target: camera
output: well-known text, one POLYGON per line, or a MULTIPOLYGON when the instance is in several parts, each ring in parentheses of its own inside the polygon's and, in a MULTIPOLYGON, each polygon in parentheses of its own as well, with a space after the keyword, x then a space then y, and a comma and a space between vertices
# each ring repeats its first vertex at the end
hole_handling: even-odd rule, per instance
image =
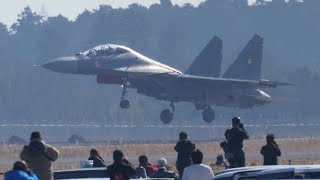
POLYGON ((241 121, 239 127, 239 128, 243 129, 244 127, 243 123, 241 121))

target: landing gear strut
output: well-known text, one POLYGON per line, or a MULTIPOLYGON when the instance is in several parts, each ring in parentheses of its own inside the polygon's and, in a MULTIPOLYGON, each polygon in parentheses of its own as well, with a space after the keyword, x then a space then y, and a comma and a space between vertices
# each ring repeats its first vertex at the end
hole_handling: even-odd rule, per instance
POLYGON ((207 106, 202 113, 202 117, 205 122, 210 123, 215 119, 215 114, 213 109, 209 106, 207 106))
POLYGON ((122 91, 120 104, 120 108, 124 109, 128 109, 130 106, 130 101, 125 98, 126 93, 128 92, 127 89, 127 81, 124 81, 124 82, 122 86, 122 91))
POLYGON ((173 119, 173 113, 175 109, 174 103, 172 102, 170 103, 171 111, 170 109, 166 109, 161 112, 160 117, 161 121, 165 124, 169 124, 173 119))

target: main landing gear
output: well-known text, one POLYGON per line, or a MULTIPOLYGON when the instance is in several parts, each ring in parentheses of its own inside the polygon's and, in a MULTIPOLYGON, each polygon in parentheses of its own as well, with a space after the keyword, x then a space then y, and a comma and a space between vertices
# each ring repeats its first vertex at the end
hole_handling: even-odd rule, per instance
POLYGON ((125 96, 127 92, 127 82, 125 82, 122 86, 122 91, 120 104, 120 108, 124 109, 128 109, 130 106, 130 101, 125 98, 125 96))
POLYGON ((205 122, 209 123, 213 122, 213 121, 215 118, 215 113, 213 109, 209 106, 208 106, 203 110, 202 115, 202 117, 205 122))
POLYGON ((173 119, 173 115, 175 108, 174 103, 172 102, 170 103, 171 111, 170 109, 166 109, 161 112, 160 117, 161 121, 165 124, 169 124, 173 119))

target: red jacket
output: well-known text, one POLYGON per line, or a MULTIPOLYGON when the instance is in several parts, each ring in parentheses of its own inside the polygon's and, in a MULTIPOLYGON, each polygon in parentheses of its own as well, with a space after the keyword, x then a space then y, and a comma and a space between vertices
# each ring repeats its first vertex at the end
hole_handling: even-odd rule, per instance
POLYGON ((150 177, 153 173, 157 172, 157 167, 153 165, 150 163, 144 163, 146 164, 141 164, 138 166, 145 168, 146 170, 147 176, 150 177))

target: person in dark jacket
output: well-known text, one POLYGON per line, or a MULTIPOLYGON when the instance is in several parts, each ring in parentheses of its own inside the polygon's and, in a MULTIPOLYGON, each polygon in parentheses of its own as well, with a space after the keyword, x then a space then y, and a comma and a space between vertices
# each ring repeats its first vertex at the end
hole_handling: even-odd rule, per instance
POLYGON ((190 141, 188 136, 186 132, 181 132, 179 135, 179 140, 174 149, 178 154, 177 160, 176 163, 176 167, 178 171, 179 176, 182 177, 184 168, 192 164, 191 156, 191 152, 195 150, 195 144, 190 141))
POLYGON ((59 151, 55 148, 47 144, 42 140, 41 135, 38 131, 32 132, 29 145, 24 146, 20 154, 20 156, 21 160, 25 161, 30 169, 35 173, 40 180, 49 180, 53 178, 52 167, 52 162, 56 161, 58 157, 59 153, 59 151))
POLYGON ((245 165, 245 154, 243 150, 243 142, 244 140, 249 138, 249 136, 247 132, 244 128, 244 126, 241 122, 239 117, 234 117, 232 120, 232 127, 231 129, 227 129, 225 133, 226 141, 227 139, 228 152, 226 152, 227 158, 230 164, 230 168, 240 167, 244 167, 245 165))
POLYGON ((96 149, 91 149, 90 154, 90 158, 89 156, 88 160, 92 160, 93 162, 93 167, 106 167, 105 162, 96 149))
POLYGON ((166 178, 171 179, 178 180, 178 178, 176 174, 177 173, 175 173, 171 171, 167 170, 167 162, 165 158, 160 158, 157 163, 157 165, 158 171, 152 174, 150 178, 166 178))
POLYGON ((23 161, 16 161, 13 166, 13 170, 9 171, 4 174, 4 180, 38 180, 37 176, 31 172, 28 168, 26 163, 23 161))
POLYGON ((149 162, 148 157, 145 155, 141 155, 139 158, 139 167, 143 167, 146 171, 147 177, 149 177, 154 173, 157 171, 157 167, 153 165, 149 162))
POLYGON ((279 147, 274 139, 274 134, 269 134, 266 136, 266 140, 267 144, 261 148, 260 154, 261 153, 263 155, 264 159, 263 164, 266 165, 278 165, 278 159, 277 157, 281 156, 281 152, 279 147))
POLYGON ((113 153, 113 155, 114 163, 111 165, 107 167, 107 173, 110 178, 110 180, 128 180, 133 176, 137 173, 136 172, 132 165, 128 162, 124 158, 123 152, 119 150, 115 150, 113 153))

